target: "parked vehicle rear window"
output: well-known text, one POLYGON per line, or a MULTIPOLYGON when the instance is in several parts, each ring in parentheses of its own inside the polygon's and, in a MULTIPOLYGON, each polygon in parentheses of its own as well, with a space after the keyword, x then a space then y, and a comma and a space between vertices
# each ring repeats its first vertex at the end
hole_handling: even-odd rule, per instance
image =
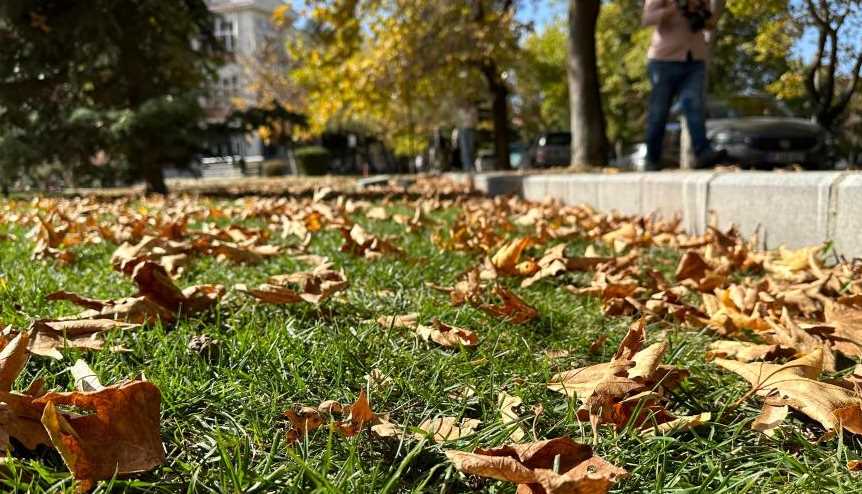
POLYGON ((768 98, 752 97, 746 97, 734 97, 721 101, 716 101, 709 104, 708 112, 710 118, 724 119, 731 118, 764 117, 788 117, 792 116, 791 112, 780 102, 768 98))
POLYGON ((571 144, 571 134, 567 133, 556 133, 552 134, 548 134, 544 136, 539 139, 539 146, 567 146, 571 144))

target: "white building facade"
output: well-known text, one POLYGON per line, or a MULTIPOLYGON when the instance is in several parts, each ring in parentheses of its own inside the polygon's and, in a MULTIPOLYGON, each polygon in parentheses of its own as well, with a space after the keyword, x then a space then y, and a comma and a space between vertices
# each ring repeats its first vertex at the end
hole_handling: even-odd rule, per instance
MULTIPOLYGON (((253 106, 257 103, 255 95, 249 91, 250 82, 246 67, 241 61, 253 59, 267 36, 275 32, 271 19, 273 11, 284 3, 279 0, 207 0, 210 11, 216 14, 214 33, 229 53, 226 63, 219 69, 218 80, 210 92, 205 105, 208 119, 214 122, 222 121, 236 108, 253 106)), ((241 157, 248 162, 262 161, 264 152, 263 144, 257 136, 238 132, 221 142, 211 144, 211 153, 217 156, 241 157)))

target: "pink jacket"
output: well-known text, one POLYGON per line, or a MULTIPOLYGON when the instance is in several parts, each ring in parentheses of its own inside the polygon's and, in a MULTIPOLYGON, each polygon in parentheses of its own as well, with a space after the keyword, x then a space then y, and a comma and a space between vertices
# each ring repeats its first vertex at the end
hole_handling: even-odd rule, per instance
MULTIPOLYGON (((646 26, 656 26, 648 53, 648 58, 663 61, 685 61, 690 51, 693 59, 702 61, 707 59, 708 49, 708 37, 711 33, 704 31, 692 32, 688 21, 682 14, 676 5, 676 0, 645 0, 642 23, 646 26)), ((720 14, 723 2, 711 0, 710 5, 714 15, 709 25, 714 25, 720 14)))

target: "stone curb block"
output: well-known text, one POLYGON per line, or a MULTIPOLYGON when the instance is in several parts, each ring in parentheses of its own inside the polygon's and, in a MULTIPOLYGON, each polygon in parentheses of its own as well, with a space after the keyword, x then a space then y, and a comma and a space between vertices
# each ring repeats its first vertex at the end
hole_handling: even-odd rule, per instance
POLYGON ((523 175, 508 173, 478 174, 473 177, 476 189, 491 195, 519 194, 526 199, 534 201, 557 199, 566 204, 588 204, 602 211, 617 211, 627 214, 655 214, 665 217, 681 214, 685 230, 696 233, 704 233, 712 211, 716 213, 720 226, 737 225, 745 236, 758 233, 761 244, 769 248, 784 246, 796 248, 832 240, 837 253, 849 257, 862 256, 862 172, 808 172, 804 173, 680 171, 657 173, 523 175))

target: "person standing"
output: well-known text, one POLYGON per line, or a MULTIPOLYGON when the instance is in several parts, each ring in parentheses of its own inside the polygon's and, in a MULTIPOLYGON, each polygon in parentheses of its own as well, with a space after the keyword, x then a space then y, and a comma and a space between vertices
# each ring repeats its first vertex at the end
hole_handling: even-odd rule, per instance
POLYGON ((646 26, 655 26, 648 54, 647 68, 652 88, 648 108, 646 139, 647 149, 647 170, 660 170, 664 139, 668 117, 674 100, 678 98, 687 122, 698 168, 705 168, 719 163, 726 158, 726 153, 714 151, 707 136, 705 124, 706 116, 706 65, 708 54, 708 32, 714 30, 720 16, 723 2, 714 0, 645 0, 642 22, 646 26))

